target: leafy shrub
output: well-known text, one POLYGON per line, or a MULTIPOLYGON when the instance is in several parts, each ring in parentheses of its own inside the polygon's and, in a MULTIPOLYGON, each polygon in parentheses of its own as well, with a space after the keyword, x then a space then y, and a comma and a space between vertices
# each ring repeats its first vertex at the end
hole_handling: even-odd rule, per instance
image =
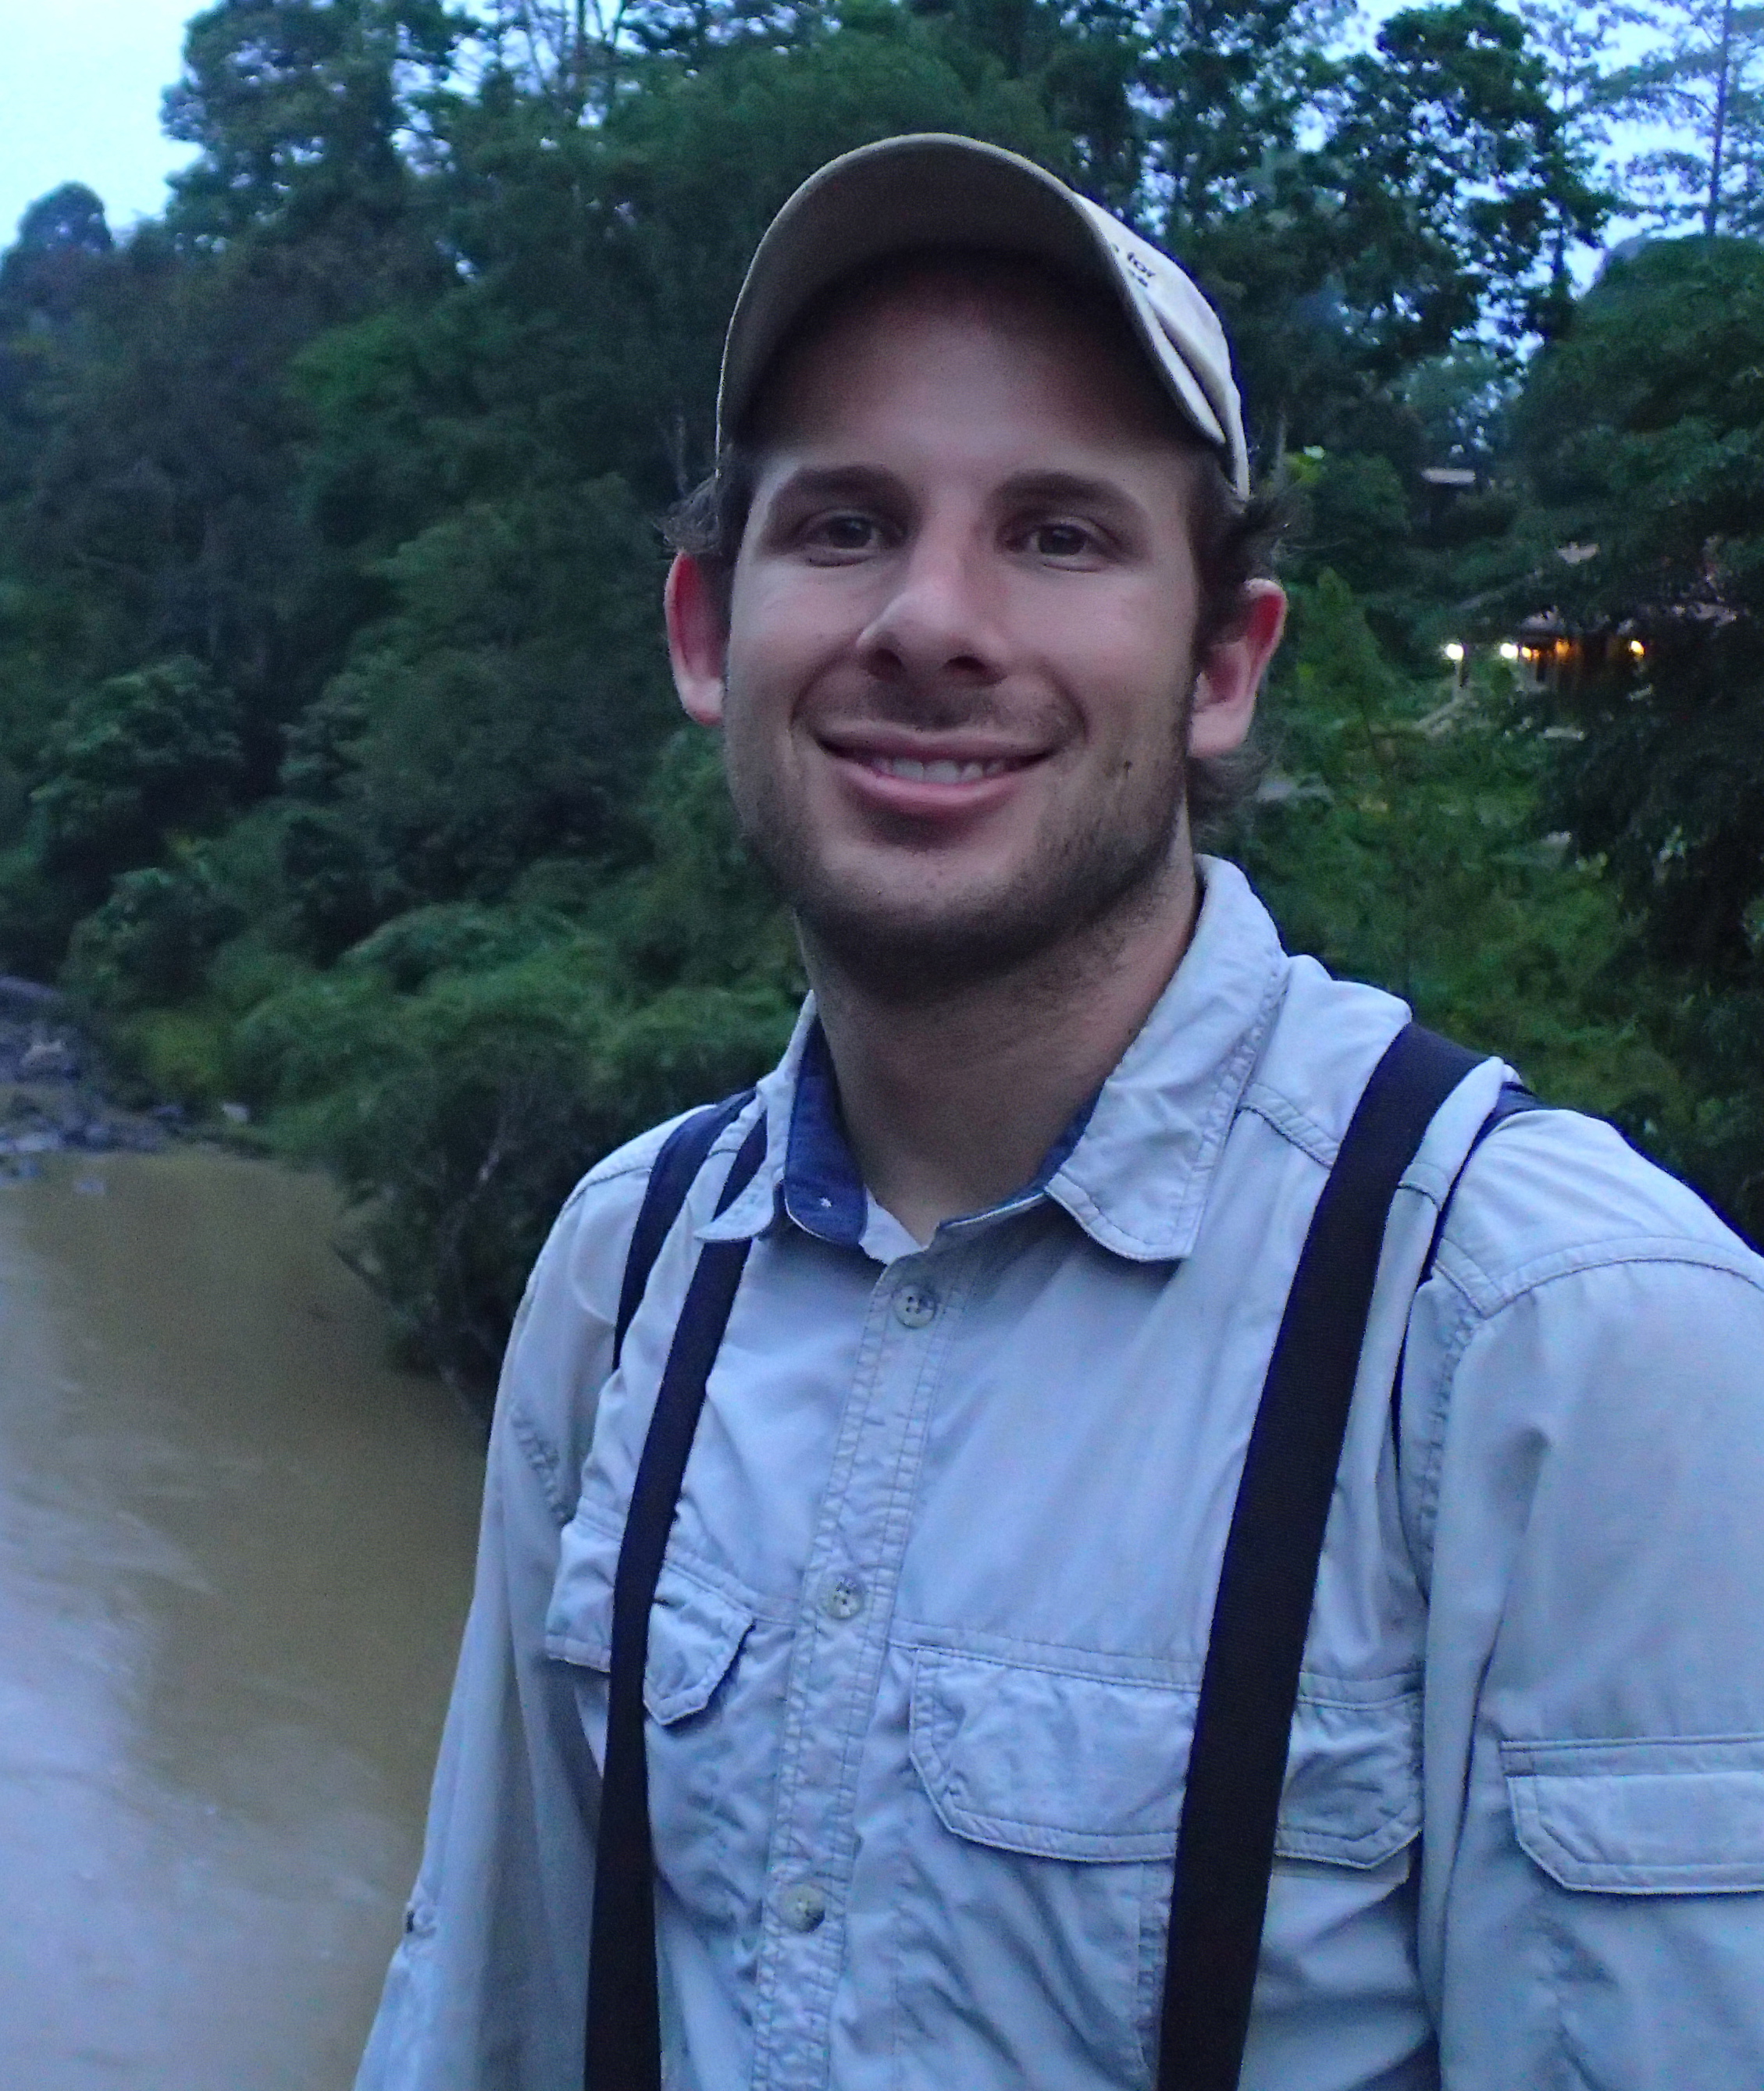
POLYGON ((0 853, 0 970, 45 981, 52 978, 66 951, 68 938, 82 911, 82 898, 67 879, 45 874, 33 848, 23 844, 0 853))
POLYGON ((176 1002, 198 991, 213 955, 244 922, 244 911, 218 887, 207 864, 199 855, 171 868, 145 867, 119 877, 107 900, 80 925, 73 937, 63 981, 74 992, 100 1011, 118 1011, 147 1004, 176 1002))
POLYGON ((274 999, 240 1027, 239 1059, 255 1091, 284 1105, 283 1136, 296 1151, 328 1164, 354 1201, 346 1237, 353 1261, 396 1307, 415 1351, 476 1395, 492 1384, 509 1323, 544 1235, 574 1181, 602 1154, 662 1118, 748 1083, 778 1054, 794 1014, 791 1002, 766 989, 675 989, 635 1007, 620 1002, 592 945, 575 942, 484 972, 434 972, 416 993, 399 996, 373 968, 353 966, 274 999))
POLYGON ((567 940, 572 933, 570 923, 560 916, 462 903, 435 904, 409 910, 390 920, 346 954, 344 964, 351 968, 375 971, 395 990, 407 994, 421 988, 438 972, 485 971, 528 955, 542 945, 567 940))
POLYGON ((200 832, 220 821, 243 767, 235 701, 194 660, 180 657, 113 678, 76 700, 51 738, 47 778, 32 794, 36 847, 45 873, 65 874, 90 892, 101 892, 115 872, 157 860, 170 834, 200 832))
POLYGON ((396 911, 399 903, 390 896, 389 882, 359 821, 342 808, 295 803, 287 808, 278 833, 279 869, 292 938, 306 954, 322 964, 333 961, 396 911))
POLYGON ((1417 683, 1391 666, 1345 583, 1326 571, 1313 586, 1295 590, 1293 636, 1271 701, 1277 752, 1274 774, 1231 841, 1279 920, 1290 947, 1313 953, 1339 974, 1378 983, 1408 1000, 1425 1022, 1514 1062, 1549 1100, 1617 1117, 1630 1131, 1657 1136, 1677 1105, 1680 1081, 1654 1040, 1664 1005, 1659 978, 1634 962, 1618 895, 1559 838, 1542 836, 1539 807, 1550 748, 1494 678, 1455 692, 1444 678, 1417 683))
POLYGON ((778 898, 740 841, 715 741, 695 728, 677 733, 662 750, 644 796, 640 818, 653 851, 652 859, 606 894, 604 919, 634 977, 653 988, 675 982, 702 985, 759 982, 796 998, 804 987, 793 929, 778 898))
POLYGON ((179 1007, 144 1010, 126 1015, 106 1027, 105 1041, 109 1055, 127 1090, 138 1088, 144 1098, 173 1101, 197 1112, 209 1108, 232 1094, 231 1028, 226 1011, 200 1002, 179 1007))
POLYGON ((399 1022, 401 1005, 380 980, 368 973, 334 971, 300 980, 259 1003, 239 1020, 232 1045, 239 1094, 263 1108, 297 1110, 336 1089, 351 1089, 407 1065, 411 1044, 399 1022))

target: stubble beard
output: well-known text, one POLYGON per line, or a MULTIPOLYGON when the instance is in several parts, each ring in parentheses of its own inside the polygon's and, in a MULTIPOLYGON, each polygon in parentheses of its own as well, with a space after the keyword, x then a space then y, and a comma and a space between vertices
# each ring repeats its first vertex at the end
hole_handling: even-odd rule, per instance
POLYGON ((1067 994, 1110 963, 1135 928, 1162 910, 1171 890, 1186 791, 1185 744, 1192 688, 1178 709, 1178 727, 1154 774, 1125 778, 1105 803, 1046 834, 1015 879, 973 896, 901 901, 856 881, 830 876, 806 826, 768 766, 742 764, 730 748, 729 782, 745 845, 790 906, 809 959, 832 968, 852 987, 876 1001, 909 1007, 934 1003, 1016 976, 1037 996, 1067 994))

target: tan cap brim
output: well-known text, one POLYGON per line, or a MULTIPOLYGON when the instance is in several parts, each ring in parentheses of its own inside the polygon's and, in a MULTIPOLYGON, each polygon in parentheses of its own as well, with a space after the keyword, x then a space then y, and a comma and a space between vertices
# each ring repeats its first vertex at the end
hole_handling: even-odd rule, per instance
POLYGON ((917 248, 963 245, 1022 256, 1110 284, 1167 392, 1198 433, 1218 449, 1238 494, 1248 494, 1249 468, 1240 403, 1223 329, 1206 300, 1175 262, 1045 170, 1019 156, 963 136, 929 132, 893 138, 848 153, 819 170, 786 202, 760 242, 738 297, 726 339, 717 414, 719 446, 739 429, 769 364, 809 304, 833 282, 890 253, 917 248))

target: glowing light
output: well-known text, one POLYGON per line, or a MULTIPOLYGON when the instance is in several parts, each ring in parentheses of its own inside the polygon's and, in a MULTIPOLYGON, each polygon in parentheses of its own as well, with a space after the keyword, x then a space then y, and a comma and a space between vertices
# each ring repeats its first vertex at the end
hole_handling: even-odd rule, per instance
POLYGON ((1445 658, 1456 665, 1462 662, 1465 657, 1465 649, 1461 642, 1453 640, 1446 644, 1442 649, 1445 658))
POLYGON ((1501 642, 1498 650, 1501 659, 1509 662, 1516 661, 1520 657, 1520 649, 1516 643, 1510 641, 1501 642))
POLYGON ((1638 639, 1632 639, 1628 643, 1628 650, 1633 657, 1639 660, 1645 657, 1645 644, 1638 639))

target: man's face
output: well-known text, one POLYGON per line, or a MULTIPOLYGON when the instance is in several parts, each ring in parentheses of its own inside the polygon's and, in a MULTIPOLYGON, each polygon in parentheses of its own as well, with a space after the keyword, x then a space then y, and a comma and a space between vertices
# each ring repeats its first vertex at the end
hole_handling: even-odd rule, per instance
POLYGON ((809 942, 855 977, 898 992, 927 991, 997 973, 1134 911, 1158 905, 1180 853, 1185 873, 1184 761, 1199 588, 1188 516, 1194 461, 1171 438, 1146 373, 1088 324, 1069 318, 1032 282, 975 293, 934 272, 863 296, 787 360, 766 402, 755 498, 736 567, 720 683, 686 694, 688 709, 723 725, 729 783, 744 833, 791 901, 809 942))

